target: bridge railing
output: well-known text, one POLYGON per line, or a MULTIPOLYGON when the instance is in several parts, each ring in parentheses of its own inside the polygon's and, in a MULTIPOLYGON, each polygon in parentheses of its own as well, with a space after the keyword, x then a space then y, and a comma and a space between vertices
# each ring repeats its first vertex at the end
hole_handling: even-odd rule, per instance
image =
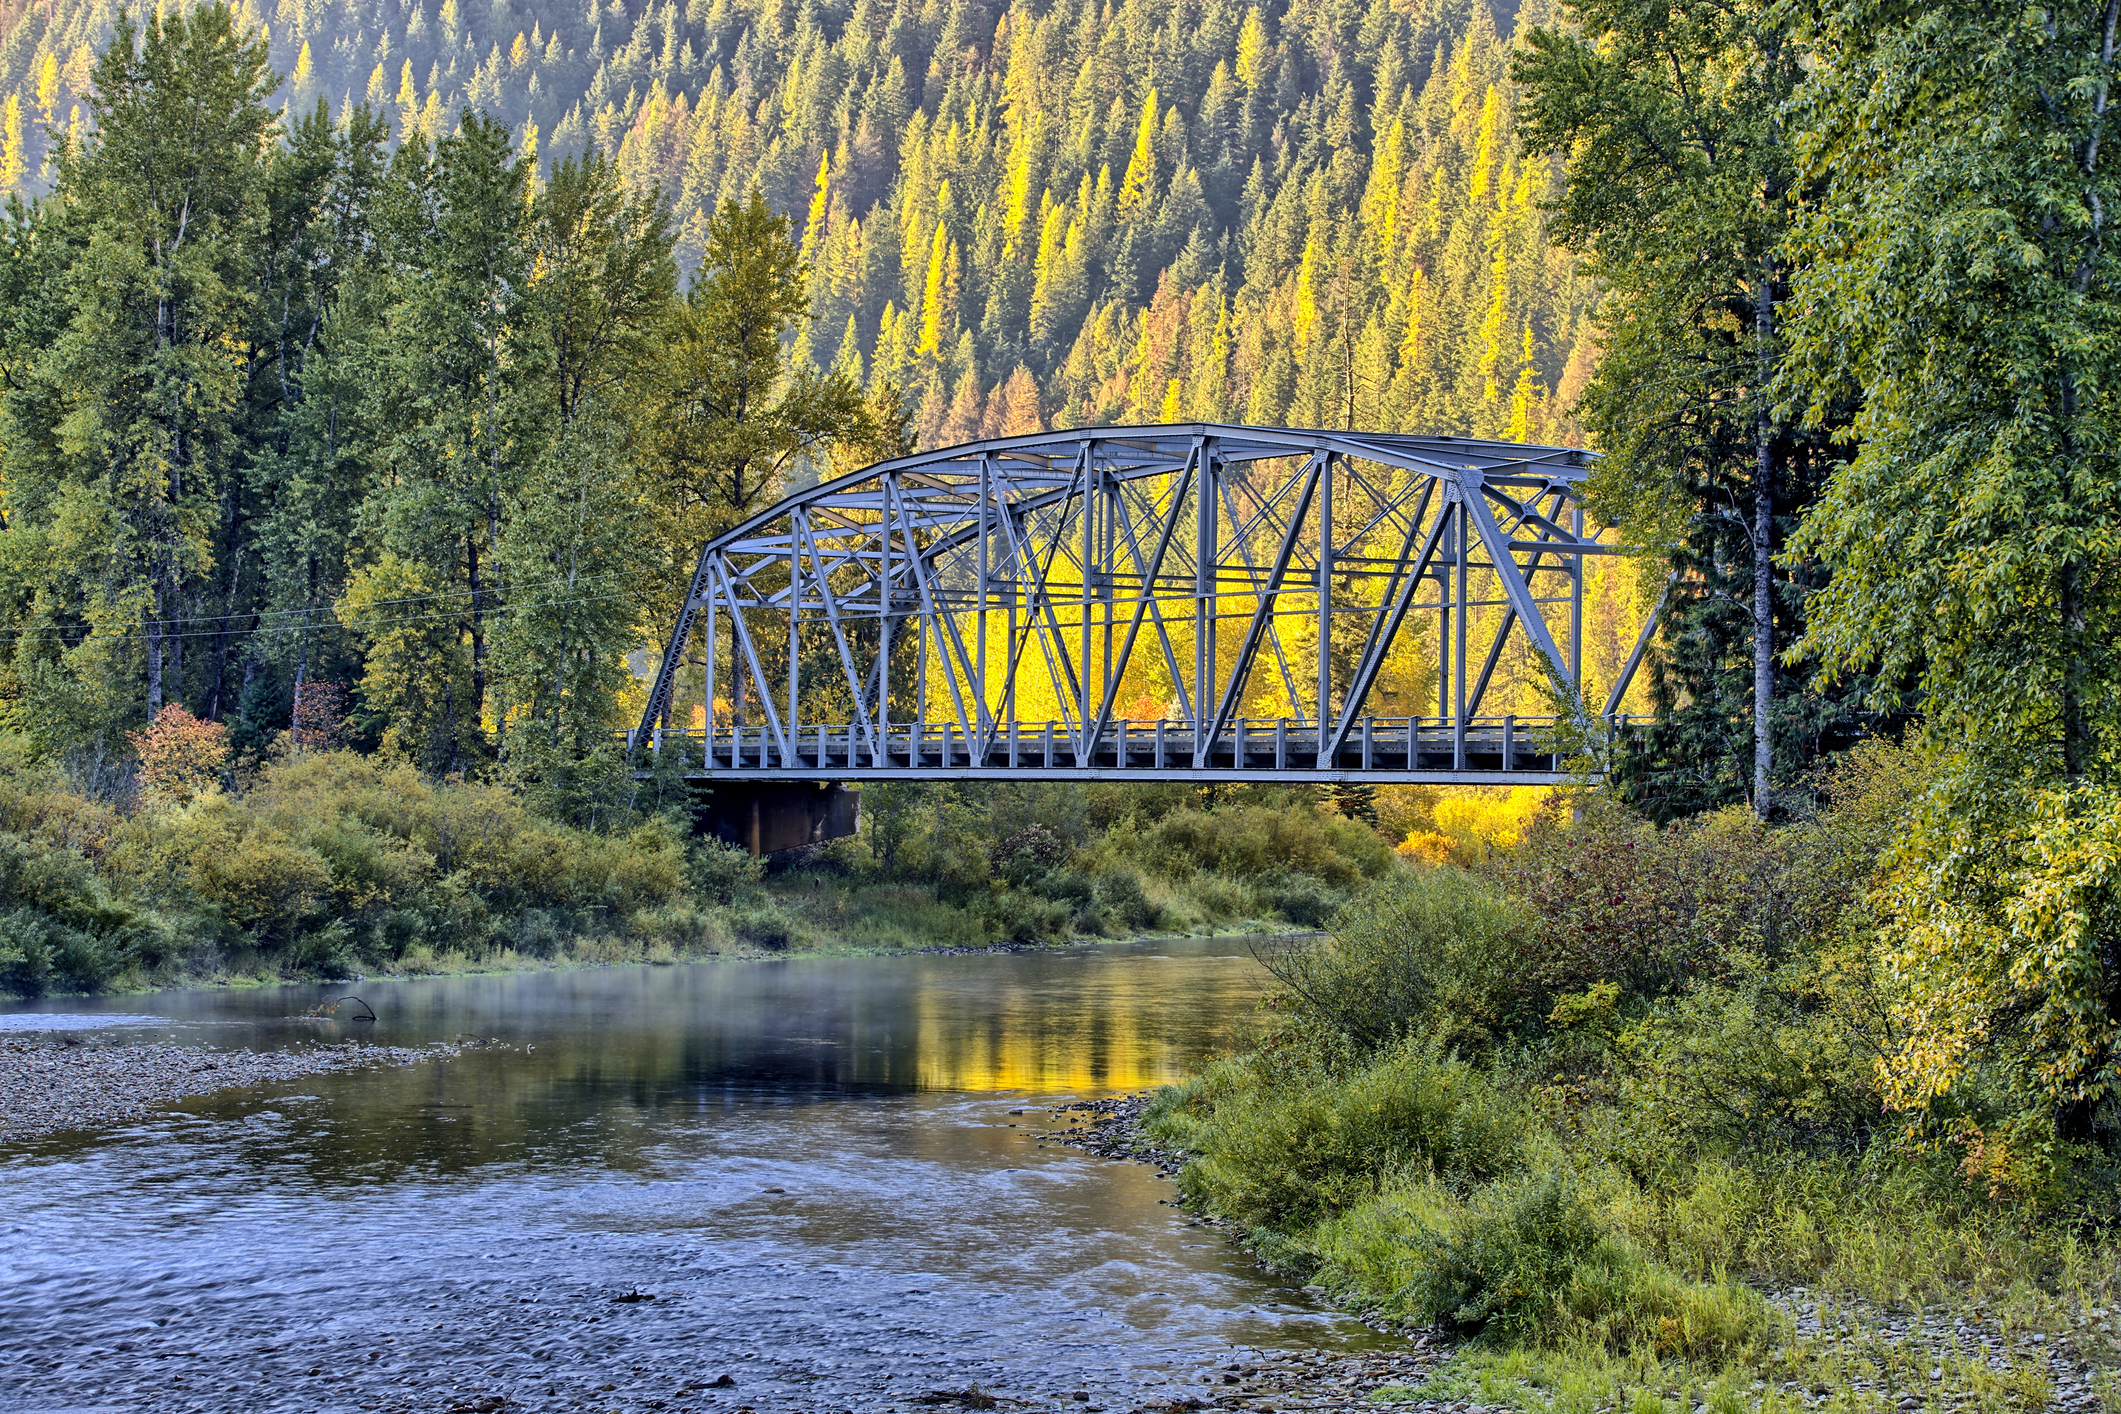
MULTIPOLYGON (((653 761, 677 753, 684 774, 731 779, 783 779, 798 776, 852 780, 874 777, 978 778, 1059 776, 1107 778, 1130 774, 1193 775, 1283 773, 1437 778, 1465 774, 1558 778, 1571 770, 1557 717, 1504 715, 1470 718, 1462 726, 1449 717, 1363 717, 1328 760, 1320 760, 1320 736, 1316 723, 1275 717, 1231 720, 1204 751, 1198 742, 1203 725, 1188 719, 1118 720, 1086 739, 1073 721, 1009 722, 970 732, 957 723, 894 724, 883 730, 857 723, 806 724, 786 736, 768 725, 654 729, 645 741, 628 732, 628 747, 645 747, 653 761)), ((1608 725, 1625 731, 1624 719, 1608 725)))

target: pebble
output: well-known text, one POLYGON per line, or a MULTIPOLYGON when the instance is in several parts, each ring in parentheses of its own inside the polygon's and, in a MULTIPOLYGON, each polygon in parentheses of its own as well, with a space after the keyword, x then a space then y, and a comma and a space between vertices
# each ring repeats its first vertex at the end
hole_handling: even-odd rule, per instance
POLYGON ((0 1143, 18 1142, 64 1131, 105 1128, 138 1120, 157 1106, 227 1088, 259 1085, 347 1069, 404 1064, 456 1055, 463 1047, 448 1045, 408 1048, 349 1042, 274 1051, 224 1050, 166 1044, 110 1045, 64 1040, 16 1040, 0 1042, 0 1143))
MULTIPOLYGON (((1844 1347, 1852 1364, 1871 1363, 1870 1349, 1891 1347, 1900 1361, 1928 1366, 1916 1372, 1940 1388, 1936 1391, 1887 1390, 1882 1367, 1876 1379, 1858 1375, 1847 1382, 1846 1393, 1886 1396, 1901 1409, 1949 1407, 1972 1397, 1948 1386, 1946 1360, 1978 1363, 1994 1371, 2033 1368, 2045 1373, 2051 1390, 2046 1409, 2084 1414, 2104 1408, 2091 1379, 2095 1367, 2085 1351, 2051 1341, 2045 1333, 2007 1330, 1984 1311, 1913 1313, 1854 1299, 1821 1300, 1803 1288, 1767 1293, 1769 1302, 1789 1315, 1797 1339, 1832 1352, 1844 1347)), ((1786 1383, 1784 1392, 1802 1395, 1808 1405, 1823 1405, 1844 1392, 1830 1389, 1803 1390, 1786 1383)), ((2082 1346, 2093 1347, 2098 1337, 2088 1315, 2082 1346)))

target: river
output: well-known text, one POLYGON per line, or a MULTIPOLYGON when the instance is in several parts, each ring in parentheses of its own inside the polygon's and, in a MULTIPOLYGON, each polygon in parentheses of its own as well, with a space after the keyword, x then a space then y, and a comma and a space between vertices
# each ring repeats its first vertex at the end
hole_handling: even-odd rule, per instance
POLYGON ((5 1007, 124 1017, 112 1039, 259 1048, 356 1036, 394 1045, 480 1040, 454 1060, 330 1075, 194 1100, 127 1128, 0 1149, 0 1409, 14 1411, 559 1409, 824 1411, 906 1409, 909 1396, 972 1385, 1035 1408, 1119 1409, 1163 1398, 1235 1346, 1366 1346, 1371 1333, 1263 1276, 1214 1232, 1192 1226, 1155 1170, 1044 1142, 1052 1103, 1176 1080, 1238 1033, 1266 979, 1241 941, 1183 940, 1018 954, 774 960, 173 993, 5 1007), (315 1002, 353 991, 374 1008, 375 1023, 299 1020, 315 1002))

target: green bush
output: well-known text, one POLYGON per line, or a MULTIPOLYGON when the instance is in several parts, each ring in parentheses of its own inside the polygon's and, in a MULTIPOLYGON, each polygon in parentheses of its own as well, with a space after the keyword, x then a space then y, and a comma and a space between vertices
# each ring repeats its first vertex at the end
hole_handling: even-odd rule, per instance
POLYGON ((1294 803, 1281 806, 1240 805, 1205 811, 1172 811, 1140 831, 1116 831, 1107 844, 1113 852, 1133 855, 1149 871, 1170 878, 1187 878, 1199 871, 1247 879, 1275 876, 1306 876, 1344 890, 1389 872, 1395 864, 1391 848, 1375 831, 1359 822, 1320 812, 1313 803, 1294 803))
POLYGON ((1140 878, 1130 871, 1123 870, 1104 875, 1096 881, 1094 893, 1096 903, 1109 919, 1124 929, 1137 931, 1154 927, 1158 920, 1158 911, 1145 895, 1140 878))
POLYGON ((736 912, 731 922, 733 934, 743 943, 767 951, 785 951, 796 941, 797 935, 793 920, 777 906, 768 902, 746 907, 736 912))
POLYGON ((1528 1120, 1522 1109, 1496 1091, 1470 1064, 1442 1053, 1432 1040, 1409 1040, 1351 1071, 1329 1064, 1277 1067, 1271 1076, 1244 1060, 1226 1062, 1164 1106, 1157 1121, 1163 1134, 1197 1148, 1199 1155, 1180 1179, 1188 1196, 1250 1228, 1301 1229, 1374 1195, 1386 1179, 1404 1174, 1435 1175, 1454 1186, 1469 1186, 1516 1167, 1528 1120))
POLYGON ((0 989, 25 997, 37 997, 49 991, 87 991, 105 984, 122 966, 122 959, 109 941, 68 925, 35 908, 19 905, 0 911, 0 989))
MULTIPOLYGON (((1556 1323, 1563 1295, 1600 1247, 1608 1243, 1590 1194, 1562 1169, 1550 1168, 1518 1183, 1493 1185, 1481 1191, 1452 1228, 1418 1236, 1416 1272, 1408 1302, 1419 1318, 1477 1330, 1492 1327, 1507 1337, 1543 1337, 1556 1323)), ((1602 1265, 1611 1266, 1616 1254, 1609 1250, 1598 1254, 1602 1265)))
POLYGON ((1254 892, 1260 903, 1289 923, 1302 928, 1316 928, 1324 924, 1348 901, 1346 893, 1310 876, 1298 874, 1271 874, 1255 882, 1254 892))
POLYGON ((713 838, 703 838, 693 841, 688 861, 687 881, 693 893, 703 901, 716 904, 728 903, 751 890, 763 875, 761 864, 742 848, 713 838))
POLYGON ((1594 1191, 1566 1168, 1556 1164, 1518 1180, 1485 1186, 1449 1223, 1413 1238, 1415 1274, 1405 1297, 1414 1318, 1497 1335, 1518 1342, 1588 1341, 1612 1350, 1717 1362, 1730 1361, 1772 1325, 1769 1309, 1756 1293, 1721 1280, 1690 1283, 1640 1253, 1603 1219, 1594 1191))
POLYGON ((160 928, 142 911, 112 894, 87 857, 76 850, 0 834, 0 990, 31 997, 50 991, 87 991, 99 988, 130 968, 153 965, 170 950, 160 928))
POLYGON ((1380 1045, 1407 1034, 1437 1032, 1447 1040, 1488 1040, 1514 1015, 1520 1001, 1518 969, 1534 921, 1525 910, 1490 883, 1451 865, 1400 870, 1361 894, 1337 915, 1331 940, 1280 946, 1262 953, 1263 962, 1291 994, 1293 1005, 1366 1045, 1380 1045))

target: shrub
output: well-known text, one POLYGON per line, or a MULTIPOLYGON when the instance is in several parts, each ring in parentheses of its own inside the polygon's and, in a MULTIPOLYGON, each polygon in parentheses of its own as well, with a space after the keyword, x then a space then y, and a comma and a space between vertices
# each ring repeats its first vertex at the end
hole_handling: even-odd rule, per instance
POLYGON ((1539 919, 1533 947, 1522 959, 1526 984, 1545 997, 1610 980, 1632 996, 1664 996, 1694 978, 1718 976, 1726 958, 1741 953, 1777 959, 1804 941, 1798 907, 1802 877, 1808 872, 1800 834, 1763 827, 1743 806, 1665 828, 1644 822, 1611 803, 1593 802, 1575 822, 1550 814, 1535 821, 1523 846, 1494 866, 1494 878, 1526 902, 1539 919))
POLYGON ((350 735, 348 716, 351 701, 344 687, 332 682, 310 680, 295 689, 292 716, 294 746, 300 750, 331 750, 345 745, 350 735))
POLYGON ((992 894, 979 905, 979 915, 986 931, 1004 941, 1037 942, 1065 938, 1070 930, 1071 912, 1066 904, 1040 898, 1020 890, 1006 889, 992 894))
MULTIPOLYGON (((1453 1226, 1417 1237, 1417 1273, 1409 1293, 1411 1307, 1422 1319, 1475 1329, 1492 1326, 1509 1337, 1541 1336, 1552 1329, 1564 1291, 1606 1238, 1589 1194, 1562 1169, 1549 1169, 1522 1182, 1485 1188, 1453 1226)), ((1599 1254, 1610 1264, 1614 1253, 1599 1254)))
POLYGON ((1066 862, 1072 851, 1057 831, 1044 824, 1034 822, 1002 839, 993 852, 992 861, 994 869, 1011 884, 1020 887, 1066 862))
POLYGON ((1347 901, 1346 895, 1315 878, 1302 875, 1274 874, 1258 880, 1253 891, 1261 904, 1291 924, 1303 928, 1316 928, 1326 923, 1347 901))
POLYGON ((1165 815, 1149 827, 1114 845, 1135 854, 1146 869, 1170 878, 1186 878, 1196 872, 1213 872, 1241 878, 1257 878, 1273 874, 1310 876, 1343 890, 1381 875, 1393 867, 1392 849, 1372 830, 1359 822, 1319 812, 1314 803, 1277 806, 1240 805, 1208 811, 1178 811, 1165 815))
POLYGON ((1362 894, 1335 918, 1332 940, 1275 948, 1261 960, 1293 994, 1295 1005, 1366 1045, 1380 1045, 1412 1031, 1436 1031, 1446 1039, 1485 1039, 1499 1030, 1518 1000, 1517 972, 1533 922, 1530 915, 1487 881, 1449 865, 1401 870, 1362 894))
POLYGON ((1415 1273, 1405 1297, 1415 1318, 1494 1333, 1515 1341, 1590 1341, 1616 1351, 1728 1362, 1770 1325, 1768 1309, 1757 1293, 1725 1282, 1697 1283, 1684 1280, 1640 1253, 1607 1225, 1590 1188, 1566 1168, 1556 1165, 1519 1180, 1483 1188, 1453 1221, 1413 1238, 1415 1273))
POLYGON ((181 804, 214 787, 231 754, 223 724, 197 718, 179 704, 165 705, 148 726, 127 736, 140 758, 139 782, 151 799, 181 804))
POLYGON ((732 921, 732 931, 742 943, 767 951, 785 951, 796 939, 791 919, 777 907, 768 904, 749 907, 738 912, 732 921))
POLYGON ((24 997, 38 997, 49 991, 88 991, 104 984, 122 965, 108 941, 82 930, 65 925, 49 914, 31 907, 19 905, 0 912, 0 990, 24 997))
POLYGON ((1297 1230, 1373 1196, 1384 1178, 1401 1173, 1434 1174, 1460 1186, 1489 1178, 1516 1165, 1526 1117, 1465 1062, 1443 1055, 1432 1039, 1402 1043, 1351 1074, 1328 1064, 1305 1074, 1284 1069, 1269 1078, 1244 1061, 1229 1062, 1166 1110, 1161 1132, 1183 1137, 1201 1152, 1180 1180, 1189 1195, 1247 1226, 1297 1230))
POLYGON ((729 903, 755 885, 763 872, 760 862, 742 848, 716 839, 703 838, 693 841, 689 857, 688 880, 691 888, 702 900, 713 903, 729 903))
POLYGON ((1096 903, 1102 911, 1121 927, 1132 930, 1146 929, 1158 923, 1157 911, 1145 894, 1140 878, 1130 871, 1119 871, 1099 877, 1094 890, 1096 903))

